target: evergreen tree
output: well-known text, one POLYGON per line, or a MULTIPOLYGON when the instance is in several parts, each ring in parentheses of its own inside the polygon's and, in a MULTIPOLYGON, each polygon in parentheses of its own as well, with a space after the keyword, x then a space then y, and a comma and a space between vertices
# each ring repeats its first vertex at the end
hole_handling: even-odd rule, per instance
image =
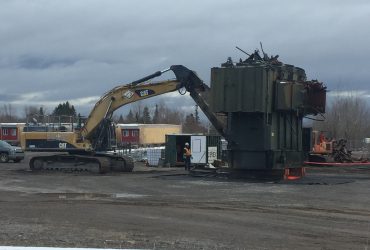
POLYGON ((60 117, 60 121, 63 122, 69 122, 71 121, 70 117, 75 117, 76 115, 76 111, 73 105, 70 105, 68 101, 67 102, 59 104, 54 110, 52 113, 53 116, 60 117))
POLYGON ((150 124, 151 122, 151 118, 150 116, 149 109, 146 105, 143 110, 142 122, 145 124, 150 124))
POLYGON ((44 115, 44 112, 43 107, 40 107, 39 110, 39 115, 42 116, 44 115))
POLYGON ((82 118, 80 114, 81 113, 78 113, 77 126, 77 127, 79 130, 82 126, 82 119, 80 118, 82 118))
POLYGON ((138 123, 142 123, 141 120, 141 118, 138 112, 136 112, 135 115, 135 122, 138 123))
POLYGON ((199 113, 198 109, 198 105, 195 105, 195 120, 196 124, 199 124, 200 122, 199 113))
POLYGON ((44 121, 44 112, 43 107, 40 107, 39 110, 38 114, 39 118, 39 122, 43 123, 44 121))
POLYGON ((124 120, 122 114, 120 114, 118 121, 118 123, 124 123, 124 120))
POLYGON ((131 109, 130 110, 126 117, 125 122, 128 123, 135 123, 136 121, 135 117, 131 109))
POLYGON ((158 105, 156 104, 154 113, 153 118, 153 124, 157 124, 160 123, 160 118, 159 114, 158 105))
POLYGON ((187 115, 183 124, 183 132, 188 133, 205 133, 207 132, 207 128, 203 126, 200 122, 201 121, 197 122, 196 117, 194 114, 190 113, 192 114, 187 115))
POLYGON ((54 110, 52 114, 55 115, 73 116, 77 115, 75 109, 73 105, 71 106, 68 101, 65 103, 59 104, 54 110))
POLYGON ((194 133, 196 130, 196 121, 194 116, 191 112, 191 114, 187 115, 185 119, 185 121, 183 125, 183 132, 188 133, 194 133))

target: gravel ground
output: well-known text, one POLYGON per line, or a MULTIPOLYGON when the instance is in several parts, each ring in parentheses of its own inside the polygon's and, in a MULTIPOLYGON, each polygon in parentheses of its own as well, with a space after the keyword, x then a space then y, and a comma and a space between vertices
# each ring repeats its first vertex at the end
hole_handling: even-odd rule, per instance
POLYGON ((87 173, 33 172, 28 171, 27 158, 25 162, 0 164, 0 245, 30 246, 81 247, 117 248, 180 249, 370 249, 370 170, 363 168, 312 168, 307 170, 307 176, 299 181, 265 182, 234 180, 214 177, 210 178, 189 176, 183 169, 148 168, 137 162, 133 173, 113 173, 102 175, 87 173))

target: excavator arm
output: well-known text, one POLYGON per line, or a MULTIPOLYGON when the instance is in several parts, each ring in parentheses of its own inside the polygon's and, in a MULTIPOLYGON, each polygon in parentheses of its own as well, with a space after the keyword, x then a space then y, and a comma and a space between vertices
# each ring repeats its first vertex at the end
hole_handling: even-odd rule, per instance
POLYGON ((87 139, 93 150, 101 150, 105 148, 102 144, 105 138, 103 134, 107 131, 113 112, 124 105, 152 97, 171 92, 184 88, 189 91, 191 96, 196 102, 219 132, 223 135, 223 126, 221 121, 217 118, 215 114, 210 111, 208 104, 201 95, 202 93, 206 94, 210 89, 194 72, 181 65, 174 65, 166 70, 160 71, 126 85, 122 85, 114 88, 101 97, 99 101, 95 105, 88 118, 83 128, 81 129, 79 137, 86 143, 87 139), (151 83, 146 83, 144 82, 158 76, 170 70, 173 71, 176 77, 176 80, 170 80, 151 83))
POLYGON ((179 87, 179 82, 175 80, 166 81, 154 83, 138 85, 126 85, 117 87, 113 89, 107 93, 96 103, 87 120, 84 126, 81 131, 81 135, 86 138, 90 139, 93 133, 98 127, 103 120, 111 117, 113 112, 119 108, 127 104, 159 95, 177 90, 179 87))

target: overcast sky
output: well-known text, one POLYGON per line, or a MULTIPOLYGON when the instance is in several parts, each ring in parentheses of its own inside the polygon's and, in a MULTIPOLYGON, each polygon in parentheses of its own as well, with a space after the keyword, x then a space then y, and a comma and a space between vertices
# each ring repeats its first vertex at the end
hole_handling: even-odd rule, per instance
MULTIPOLYGON (((304 68, 309 79, 318 79, 324 82, 333 93, 342 93, 346 91, 355 91, 366 97, 370 96, 369 74, 370 64, 370 1, 292 1, 268 1, 230 0, 226 1, 210 0, 204 1, 180 0, 176 1, 164 0, 151 1, 85 0, 56 1, 44 0, 0 0, 0 105, 11 103, 23 116, 23 105, 43 106, 50 112, 58 104, 67 100, 75 106, 78 112, 87 115, 101 95, 117 85, 127 83, 175 64, 182 64, 195 71, 205 82, 209 83, 211 67, 218 66, 230 56, 235 60, 246 57, 234 47, 238 46, 249 52, 259 47, 259 41, 263 43, 265 52, 269 54, 280 55, 279 59, 283 62, 304 68)), ((170 103, 181 103, 182 107, 191 107, 195 105, 191 99, 174 94, 167 94, 161 99, 170 103)), ((119 113, 126 113, 127 109, 120 109, 119 113)), ((174 77, 168 73, 167 78, 174 77)))

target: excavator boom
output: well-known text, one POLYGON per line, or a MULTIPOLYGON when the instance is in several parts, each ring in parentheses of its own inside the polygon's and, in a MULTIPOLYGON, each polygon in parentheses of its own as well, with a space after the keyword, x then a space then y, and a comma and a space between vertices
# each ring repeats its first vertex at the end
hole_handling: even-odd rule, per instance
POLYGON ((158 71, 150 75, 126 85, 119 86, 111 90, 101 97, 91 112, 83 128, 81 129, 79 137, 89 140, 90 144, 86 144, 93 150, 100 150, 105 148, 103 131, 106 131, 112 115, 114 111, 123 106, 130 103, 178 90, 184 88, 189 91, 191 96, 203 111, 221 135, 226 136, 223 129, 223 124, 219 118, 214 113, 210 111, 206 96, 211 89, 196 75, 196 73, 181 65, 174 65, 167 69, 162 71, 158 71), (171 80, 149 83, 144 82, 157 77, 170 70, 176 75, 176 80, 171 80))
POLYGON ((174 81, 167 81, 147 84, 137 85, 132 85, 130 84, 117 87, 106 93, 95 105, 93 109, 89 115, 87 120, 84 126, 81 131, 81 136, 90 139, 94 131, 98 126, 103 119, 111 116, 114 111, 123 106, 127 104, 159 95, 177 90, 180 84, 178 81, 172 80, 174 81))

